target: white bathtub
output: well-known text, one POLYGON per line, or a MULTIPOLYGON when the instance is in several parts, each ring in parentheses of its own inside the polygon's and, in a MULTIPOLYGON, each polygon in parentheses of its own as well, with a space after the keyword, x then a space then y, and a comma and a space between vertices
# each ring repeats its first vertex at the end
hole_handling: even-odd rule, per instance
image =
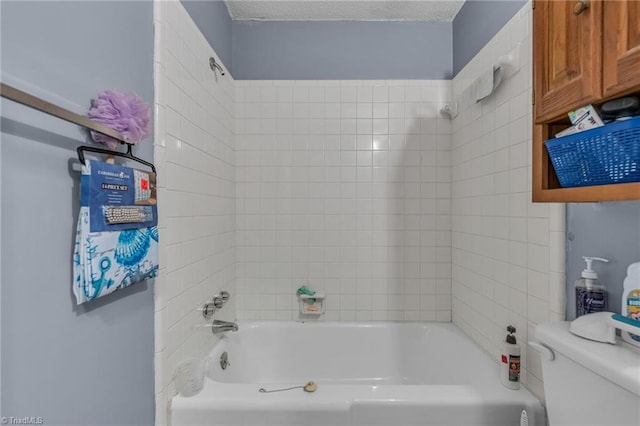
POLYGON ((456 425, 519 426, 522 409, 527 411, 529 425, 542 426, 546 424, 544 409, 538 400, 525 389, 515 391, 504 388, 499 381, 499 365, 450 323, 354 323, 332 322, 307 323, 274 321, 270 322, 240 322, 240 332, 226 334, 210 353, 209 376, 201 393, 191 398, 176 397, 172 399, 171 415, 172 425, 263 425, 284 426, 359 425, 363 426, 456 425), (307 393, 299 389, 275 393, 260 393, 259 388, 274 389, 301 385, 313 380, 318 386, 314 393, 307 393), (223 371, 218 361, 222 352, 227 352, 230 366, 223 371))

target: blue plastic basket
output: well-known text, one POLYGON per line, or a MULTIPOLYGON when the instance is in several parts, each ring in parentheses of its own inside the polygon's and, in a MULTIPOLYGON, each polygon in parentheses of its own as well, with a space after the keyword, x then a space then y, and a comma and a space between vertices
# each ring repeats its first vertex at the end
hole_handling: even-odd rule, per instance
POLYGON ((558 138, 547 140, 545 144, 557 176, 562 187, 572 187, 601 185, 619 183, 640 182, 640 117, 635 117, 630 119, 616 122, 594 129, 558 138))

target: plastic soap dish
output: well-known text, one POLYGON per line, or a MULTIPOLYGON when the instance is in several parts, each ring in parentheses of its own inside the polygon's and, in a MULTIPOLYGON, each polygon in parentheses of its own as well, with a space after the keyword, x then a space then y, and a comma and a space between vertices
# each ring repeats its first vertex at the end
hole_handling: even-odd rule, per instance
POLYGON ((317 293, 313 295, 306 295, 304 294, 298 295, 299 303, 300 313, 306 315, 320 315, 324 313, 324 303, 325 295, 317 293))

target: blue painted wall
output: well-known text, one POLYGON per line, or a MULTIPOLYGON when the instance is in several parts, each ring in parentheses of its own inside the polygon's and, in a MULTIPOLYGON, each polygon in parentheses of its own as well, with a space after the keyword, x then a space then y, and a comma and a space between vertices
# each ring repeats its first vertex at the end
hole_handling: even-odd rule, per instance
POLYGON ((495 1, 479 0, 467 0, 453 21, 453 76, 457 75, 464 67, 525 4, 527 0, 499 0, 495 1))
POLYGON ((451 78, 452 48, 451 23, 355 21, 233 21, 233 76, 237 79, 446 79, 451 78))
MULTIPOLYGON (((0 159, 1 186, 1 346, 2 398, 1 415, 8 417, 41 416, 46 425, 150 425, 154 423, 154 380, 153 283, 139 284, 83 307, 76 307, 71 289, 72 248, 77 217, 79 173, 71 169, 76 157, 75 147, 86 140, 86 134, 78 127, 2 99, 0 159)), ((1 1, 1 68, 3 81, 79 113, 85 113, 92 97, 105 87, 135 91, 148 102, 153 102, 153 23, 151 2, 61 2, 1 1)), ((150 137, 134 150, 146 159, 152 159, 152 141, 150 137)))
POLYGON ((623 283, 628 265, 635 262, 640 262, 640 202, 618 202, 614 203, 591 203, 567 204, 567 235, 567 319, 575 319, 575 304, 574 281, 580 278, 581 272, 586 267, 582 256, 602 257, 611 260, 606 264, 594 261, 594 268, 599 274, 599 278, 606 285, 608 293, 609 311, 620 312, 623 283))
POLYGON ((395 22, 369 21, 233 21, 223 1, 182 0, 186 9, 235 79, 449 79, 456 75, 477 53, 525 4, 527 0, 468 0, 452 23, 395 22))
POLYGON ((180 0, 191 17, 224 64, 226 69, 233 75, 232 50, 232 21, 224 1, 220 0, 180 0))

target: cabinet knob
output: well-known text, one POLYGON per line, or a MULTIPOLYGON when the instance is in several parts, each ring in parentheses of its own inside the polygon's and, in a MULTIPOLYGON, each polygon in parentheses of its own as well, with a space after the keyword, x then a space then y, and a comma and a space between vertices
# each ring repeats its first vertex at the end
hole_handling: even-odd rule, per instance
POLYGON ((581 14, 589 7, 589 3, 588 0, 581 0, 577 2, 576 1, 573 12, 576 16, 581 14))

